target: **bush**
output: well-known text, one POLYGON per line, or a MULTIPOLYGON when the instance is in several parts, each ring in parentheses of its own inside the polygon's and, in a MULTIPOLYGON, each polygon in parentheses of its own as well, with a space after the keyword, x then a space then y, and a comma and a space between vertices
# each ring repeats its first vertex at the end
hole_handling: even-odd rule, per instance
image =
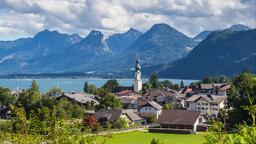
POLYGON ((156 123, 157 119, 157 116, 156 115, 152 115, 147 118, 148 123, 156 123))
POLYGON ((0 130, 4 132, 10 132, 12 125, 12 121, 8 120, 0 120, 0 130))
POLYGON ((164 144, 162 143, 157 139, 153 138, 151 142, 149 143, 152 144, 164 144))
POLYGON ((127 120, 124 118, 119 118, 115 123, 114 121, 113 127, 116 128, 120 129, 123 128, 127 128, 128 124, 127 120))

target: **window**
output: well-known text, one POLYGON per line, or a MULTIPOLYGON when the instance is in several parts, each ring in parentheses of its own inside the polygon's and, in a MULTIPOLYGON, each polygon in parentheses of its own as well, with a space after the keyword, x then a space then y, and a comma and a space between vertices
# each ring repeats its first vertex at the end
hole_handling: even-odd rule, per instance
POLYGON ((197 104, 200 105, 200 103, 197 104))
POLYGON ((147 107, 145 107, 145 110, 147 110, 147 107))
POLYGON ((204 103, 201 104, 204 105, 204 103))
POLYGON ((197 108, 200 110, 200 107, 197 108))
POLYGON ((204 110, 203 106, 202 109, 203 110, 204 110))
POLYGON ((206 106, 208 106, 208 103, 205 103, 206 106))

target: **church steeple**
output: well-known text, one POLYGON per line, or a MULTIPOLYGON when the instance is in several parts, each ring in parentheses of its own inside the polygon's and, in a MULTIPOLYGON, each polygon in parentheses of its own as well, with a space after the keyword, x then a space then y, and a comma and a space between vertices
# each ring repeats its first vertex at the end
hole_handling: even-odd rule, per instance
POLYGON ((136 61, 135 70, 136 72, 141 70, 141 67, 139 63, 140 63, 138 59, 136 61))
POLYGON ((134 90, 135 92, 139 92, 142 88, 141 72, 141 68, 139 60, 137 58, 135 68, 135 73, 134 86, 134 90))

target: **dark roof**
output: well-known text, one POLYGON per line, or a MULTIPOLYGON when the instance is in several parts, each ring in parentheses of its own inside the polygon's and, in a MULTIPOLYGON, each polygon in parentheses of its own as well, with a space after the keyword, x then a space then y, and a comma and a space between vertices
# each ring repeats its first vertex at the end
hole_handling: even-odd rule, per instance
POLYGON ((163 111, 159 118, 157 122, 159 124, 165 124, 182 125, 193 125, 196 121, 200 115, 200 111, 184 110, 163 110, 163 111))
POLYGON ((134 102, 135 100, 129 97, 121 97, 119 98, 121 103, 124 104, 130 104, 134 102))
POLYGON ((213 102, 220 103, 226 100, 228 98, 225 96, 211 95, 194 95, 192 96, 185 101, 190 102, 194 102, 200 99, 201 98, 205 99, 207 102, 212 103, 213 102))
POLYGON ((127 86, 117 86, 119 87, 115 87, 112 92, 115 93, 120 92, 126 90, 133 90, 133 87, 127 86))
POLYGON ((215 84, 200 84, 200 88, 203 89, 213 89, 214 85, 215 84))
POLYGON ((115 95, 120 96, 128 94, 134 92, 131 90, 125 90, 118 92, 114 93, 115 95))
POLYGON ((62 95, 57 97, 57 99, 59 99, 63 97, 66 97, 77 102, 82 104, 86 104, 88 102, 94 101, 96 105, 97 104, 100 103, 92 97, 94 97, 94 95, 82 93, 65 93, 62 95))
POLYGON ((101 109, 95 113, 95 116, 97 120, 100 120, 102 118, 106 118, 110 121, 113 122, 117 120, 121 115, 122 114, 122 110, 113 110, 105 109, 101 109))
POLYGON ((219 90, 224 90, 222 91, 227 90, 231 88, 231 85, 225 85, 221 87, 220 86, 219 90))
POLYGON ((127 112, 124 114, 126 114, 128 118, 132 121, 139 121, 143 119, 136 114, 137 113, 131 112, 127 112))
POLYGON ((126 110, 112 110, 106 109, 102 109, 98 111, 95 114, 96 119, 99 120, 103 118, 104 119, 106 119, 112 122, 116 121, 119 117, 120 118, 121 115, 124 114, 132 121, 138 121, 143 119, 137 115, 137 114, 132 111, 126 110))
POLYGON ((142 107, 147 106, 151 106, 158 110, 162 109, 162 106, 157 103, 154 101, 150 101, 148 102, 142 107))
POLYGON ((178 92, 174 90, 167 88, 165 89, 152 89, 148 91, 148 92, 143 95, 143 97, 147 98, 149 100, 153 100, 157 97, 160 96, 169 97, 173 97, 173 99, 177 99, 177 97, 185 97, 185 95, 181 94, 178 92))

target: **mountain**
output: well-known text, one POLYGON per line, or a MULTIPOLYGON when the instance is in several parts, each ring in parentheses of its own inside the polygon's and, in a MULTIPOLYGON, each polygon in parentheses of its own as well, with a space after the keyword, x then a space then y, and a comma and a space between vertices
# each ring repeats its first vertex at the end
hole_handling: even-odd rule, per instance
POLYGON ((103 55, 107 53, 110 53, 111 51, 104 40, 103 39, 103 35, 100 31, 92 30, 88 35, 88 36, 80 41, 80 42, 73 45, 72 46, 69 50, 72 53, 79 55, 88 56, 92 56, 103 55))
POLYGON ((241 24, 235 24, 237 25, 233 25, 226 29, 228 29, 234 31, 239 31, 250 30, 251 28, 245 25, 241 24))
POLYGON ((154 65, 170 63, 187 55, 194 46, 194 41, 190 38, 166 24, 154 24, 148 31, 144 33, 138 38, 126 49, 120 54, 105 59, 86 67, 90 70, 95 70, 98 72, 130 72, 134 65, 135 60, 139 57, 141 61, 143 67, 146 67, 154 65))
POLYGON ((197 43, 198 43, 205 39, 212 31, 204 30, 206 31, 203 31, 194 37, 193 40, 197 43))
POLYGON ((5 46, 10 48, 4 50, 1 54, 0 57, 0 65, 1 73, 15 72, 19 71, 20 72, 31 72, 30 70, 31 66, 36 65, 34 64, 39 63, 41 58, 44 57, 48 57, 59 54, 64 52, 72 45, 78 42, 82 39, 80 36, 76 35, 69 35, 60 33, 56 31, 50 31, 46 29, 38 33, 32 38, 18 40, 11 42, 7 42, 10 44, 5 46), (5 68, 8 67, 8 69, 5 68))
POLYGON ((50 72, 63 72, 72 71, 73 69, 77 71, 83 71, 86 67, 87 66, 83 67, 85 65, 92 63, 97 59, 105 58, 103 57, 111 54, 111 52, 107 45, 103 39, 103 35, 100 31, 92 30, 87 36, 78 42, 66 48, 66 50, 54 55, 49 55, 49 56, 32 59, 31 62, 33 61, 37 61, 38 62, 33 65, 31 70, 36 71, 41 70, 39 71, 50 72))
POLYGON ((134 60, 135 59, 137 55, 142 59, 142 63, 152 64, 153 65, 163 63, 169 63, 173 61, 181 58, 188 54, 190 50, 194 47, 194 43, 193 40, 182 33, 173 28, 166 24, 154 24, 148 31, 142 35, 131 45, 125 50, 124 54, 132 60, 134 60))
MULTIPOLYGON (((0 41, 0 74, 19 73, 47 73, 52 72, 56 73, 69 72, 93 72, 105 75, 116 73, 124 73, 128 75, 132 73, 132 69, 135 61, 139 56, 145 74, 154 71, 158 72, 178 67, 176 64, 181 62, 185 56, 194 55, 194 47, 202 47, 206 42, 202 39, 207 39, 208 44, 204 46, 206 51, 203 55, 196 55, 201 58, 208 55, 211 57, 207 52, 212 52, 211 47, 218 44, 218 47, 222 47, 219 41, 219 39, 225 39, 230 36, 241 30, 251 31, 245 25, 235 25, 230 27, 225 30, 225 34, 217 36, 214 39, 218 40, 217 42, 209 40, 209 36, 213 37, 212 33, 217 34, 224 31, 205 31, 193 38, 188 37, 170 26, 162 23, 153 25, 147 32, 143 33, 132 28, 124 33, 115 34, 104 40, 103 35, 100 31, 92 30, 85 38, 81 38, 79 35, 75 34, 70 35, 61 33, 57 31, 51 31, 46 29, 38 33, 33 38, 24 38, 13 41, 0 41), (200 44, 198 40, 203 40, 200 44)), ((236 48, 238 46, 228 41, 221 41, 225 50, 227 46, 236 48)), ((201 59, 205 63, 212 64, 212 61, 207 59, 201 59)), ((177 75, 177 77, 186 77, 188 73, 184 73, 184 75, 177 75)), ((216 55, 222 57, 223 53, 218 53, 216 55)), ((193 57, 192 62, 200 58, 193 57)), ((241 64, 246 65, 247 60, 240 63, 241 64)), ((195 74, 195 76, 201 76, 200 72, 195 74)), ((232 70, 237 69, 235 64, 232 70)), ((228 53, 232 53, 231 51, 224 51, 228 53)), ((176 77, 176 72, 172 74, 176 77)), ((241 41, 238 38, 237 43, 241 41)), ((248 53, 248 56, 252 54, 254 53, 248 53)), ((199 49, 198 51, 203 51, 199 49)))
POLYGON ((188 79, 186 78, 194 79, 201 78, 205 76, 216 76, 225 75, 230 76, 235 75, 241 72, 246 69, 252 72, 256 73, 256 40, 255 42, 256 34, 256 29, 252 29, 254 30, 238 31, 226 30, 213 32, 204 40, 200 43, 184 58, 175 62, 168 68, 158 73, 160 77, 171 78, 181 78, 188 79))
POLYGON ((119 54, 121 53, 131 45, 136 39, 142 35, 142 32, 139 31, 135 29, 131 28, 126 32, 124 33, 120 33, 109 36, 109 37, 106 41, 109 47, 112 51, 115 54, 119 54))
MULTIPOLYGON (((233 25, 225 29, 222 30, 240 31, 249 30, 251 29, 251 28, 245 25, 239 24, 235 24, 237 25, 233 25)), ((212 32, 214 31, 204 30, 206 31, 203 31, 194 37, 193 39, 195 42, 197 44, 203 40, 212 32)), ((222 31, 220 30, 214 30, 217 31, 222 31)))
POLYGON ((19 46, 30 40, 32 38, 22 38, 12 41, 0 41, 0 50, 5 50, 15 47, 19 46))

